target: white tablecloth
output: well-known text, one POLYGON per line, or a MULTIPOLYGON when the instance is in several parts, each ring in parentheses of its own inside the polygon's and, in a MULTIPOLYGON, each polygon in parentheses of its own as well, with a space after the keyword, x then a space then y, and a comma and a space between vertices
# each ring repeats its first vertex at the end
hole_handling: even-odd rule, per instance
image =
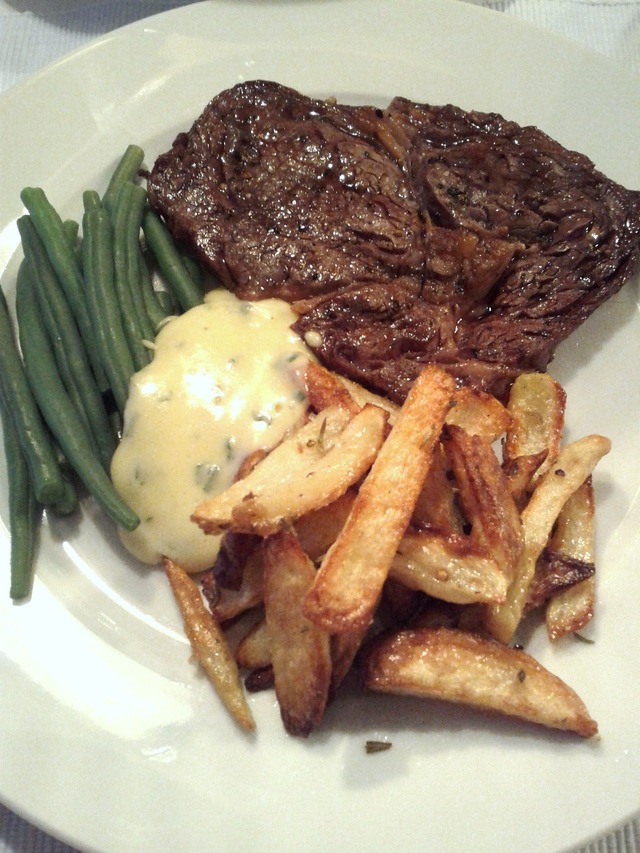
MULTIPOLYGON (((162 11, 187 4, 190 0, 0 0, 0 92, 76 47, 118 27, 162 11)), ((640 0, 458 0, 483 6, 521 18, 558 33, 614 59, 640 76, 640 0)), ((43 833, 0 804, 0 853, 72 853, 71 848, 43 833)), ((583 849, 583 853, 640 853, 640 820, 616 829, 607 836, 583 849)))

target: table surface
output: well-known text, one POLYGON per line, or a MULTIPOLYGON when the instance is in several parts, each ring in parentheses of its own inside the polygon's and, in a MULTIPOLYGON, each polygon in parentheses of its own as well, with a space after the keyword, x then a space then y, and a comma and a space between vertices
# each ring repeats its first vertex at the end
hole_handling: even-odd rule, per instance
MULTIPOLYGON (((116 28, 156 13, 188 4, 190 0, 41 0, 0 0, 0 93, 72 50, 116 28)), ((502 13, 515 16, 562 35, 615 60, 636 75, 640 75, 640 0, 457 0, 487 7, 502 13)), ((73 853, 72 848, 42 832, 0 804, 0 853, 73 853)), ((614 829, 606 836, 581 849, 578 853, 640 853, 640 819, 614 829)))

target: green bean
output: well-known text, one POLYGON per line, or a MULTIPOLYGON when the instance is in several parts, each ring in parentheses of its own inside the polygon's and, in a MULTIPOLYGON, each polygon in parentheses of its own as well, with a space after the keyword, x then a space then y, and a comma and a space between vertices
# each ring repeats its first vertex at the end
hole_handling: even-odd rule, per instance
POLYGON ((166 290, 158 290, 156 293, 156 297, 166 315, 169 316, 177 314, 179 310, 174 298, 170 292, 166 290))
POLYGON ((154 289, 151 275, 144 252, 140 246, 139 256, 140 276, 143 299, 147 315, 153 327, 154 335, 156 334, 164 323, 167 317, 171 312, 167 311, 161 300, 158 297, 158 292, 154 289))
POLYGON ((140 247, 140 228, 143 210, 146 200, 146 191, 140 186, 126 181, 120 187, 112 217, 113 224, 115 284, 119 301, 121 305, 125 332, 136 369, 140 369, 150 362, 150 353, 143 341, 153 341, 154 331, 147 314, 143 298, 139 259, 140 247))
MULTIPOLYGON (((51 512, 57 516, 68 516, 74 513, 79 505, 79 501, 75 484, 73 471, 60 448, 55 444, 56 453, 62 476, 63 484, 62 495, 53 503, 44 504, 45 509, 51 512)), ((29 274, 25 268, 25 274, 29 274)))
POLYGON ((121 187, 125 183, 133 181, 137 174, 144 160, 144 152, 138 145, 130 144, 125 151, 111 176, 107 189, 102 200, 105 207, 112 214, 115 207, 116 200, 121 187))
POLYGON ((83 275, 79 259, 71 247, 65 234, 64 225, 59 215, 41 188, 25 187, 21 193, 21 199, 31 216, 34 226, 44 245, 48 256, 64 291, 74 314, 101 392, 106 390, 106 380, 99 361, 96 356, 91 325, 85 296, 83 275))
POLYGON ((2 419, 8 483, 10 543, 10 597, 15 600, 27 598, 30 594, 33 580, 34 556, 38 522, 37 512, 39 508, 31 480, 29 467, 14 424, 3 399, 0 398, 0 415, 2 419))
POLYGON ((0 288, 0 381, 7 409, 11 416, 28 463, 34 490, 40 503, 53 503, 63 496, 64 485, 54 446, 30 388, 15 340, 13 327, 4 293, 0 288))
POLYGON ((27 215, 18 219, 18 227, 21 237, 24 251, 34 278, 34 288, 41 315, 47 330, 64 385, 78 413, 95 442, 104 467, 108 469, 116 444, 101 394, 97 386, 89 364, 85 348, 69 305, 31 220, 27 215))
POLYGON ((69 477, 63 472, 64 492, 61 498, 54 504, 48 505, 46 508, 58 516, 67 516, 71 515, 77 510, 79 503, 77 492, 73 483, 69 477))
POLYGON ((90 189, 84 191, 82 196, 83 202, 83 207, 85 211, 92 209, 102 209, 104 205, 97 191, 90 189))
POLYGON ((139 523, 138 517, 118 494, 94 451, 91 439, 76 416, 66 391, 55 368, 50 344, 41 318, 39 314, 31 278, 29 274, 17 277, 16 306, 20 339, 25 367, 29 382, 45 420, 72 468, 101 507, 117 524, 132 531, 139 523))
POLYGON ((203 276, 201 267, 195 259, 189 255, 183 252, 180 252, 180 256, 183 264, 194 283, 201 291, 203 288, 203 276))
POLYGON ((75 253, 78 246, 79 223, 76 220, 68 219, 63 221, 63 229, 70 246, 75 253))
POLYGON ((87 287, 88 307, 94 331, 95 345, 100 354, 102 363, 109 380, 115 403, 119 413, 123 413, 128 393, 129 380, 135 369, 124 331, 120 306, 117 299, 114 278, 112 226, 107 211, 103 207, 86 210, 83 219, 83 264, 87 287))
POLYGON ((168 231, 157 215, 148 208, 143 217, 142 226, 148 247, 155 259, 167 285, 175 297, 183 312, 203 302, 202 290, 190 276, 168 231))

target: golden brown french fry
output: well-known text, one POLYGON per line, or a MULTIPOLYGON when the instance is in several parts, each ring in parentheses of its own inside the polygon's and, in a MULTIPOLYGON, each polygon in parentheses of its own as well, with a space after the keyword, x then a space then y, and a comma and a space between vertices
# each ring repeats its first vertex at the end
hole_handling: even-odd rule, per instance
POLYGON ((300 546, 295 534, 289 530, 283 530, 264 541, 265 576, 264 580, 266 621, 271 641, 271 657, 276 693, 284 726, 289 734, 306 737, 321 722, 328 698, 332 672, 330 641, 329 634, 309 621, 302 613, 303 601, 315 578, 315 567, 300 546))
POLYGON ((480 435, 471 435, 457 426, 447 425, 444 443, 459 489, 459 495, 464 513, 472 528, 471 537, 480 549, 494 558, 510 583, 513 579, 523 550, 523 534, 520 516, 510 491, 507 479, 489 441, 480 435))
POLYGON ((266 619, 263 617, 251 626, 238 643, 235 650, 235 658, 238 666, 248 669, 261 669, 271 664, 271 638, 266 619))
POLYGON ((527 597, 528 588, 534 573, 537 559, 547 543, 553 526, 565 503, 590 475, 598 461, 610 450, 611 444, 607 438, 597 435, 589 435, 563 447, 553 464, 539 481, 522 515, 525 547, 517 569, 517 575, 509 589, 506 603, 497 605, 487 605, 485 613, 485 626, 492 636, 504 643, 510 640, 520 620, 527 597))
POLYGON ((416 501, 412 515, 412 524, 418 528, 427 526, 440 528, 455 533, 461 533, 463 528, 462 520, 454 488, 453 475, 442 445, 438 444, 434 450, 428 473, 424 484, 416 501))
POLYGON ((350 488, 333 502, 325 506, 309 512, 294 522, 294 528, 303 549, 313 561, 318 560, 323 557, 337 538, 350 512, 357 493, 356 488, 350 488))
POLYGON ((381 692, 439 699, 513 716, 545 726, 574 732, 583 737, 596 735, 597 725, 576 693, 562 681, 525 653, 466 632, 444 628, 423 628, 398 632, 374 642, 364 655, 362 664, 365 685, 370 689, 381 692))
POLYGON ((417 497, 423 485, 451 400, 454 386, 452 378, 442 370, 431 366, 424 369, 415 381, 391 431, 359 491, 348 518, 338 538, 323 561, 305 603, 305 616, 333 634, 368 626, 399 543, 411 517, 417 497))
POLYGON ((346 387, 336 374, 328 370, 313 360, 307 360, 304 379, 309 405, 314 411, 319 412, 333 406, 339 406, 355 415, 362 408, 351 395, 346 387))
POLYGON ((286 439, 253 468, 249 475, 218 495, 200 504, 191 517, 207 533, 219 533, 228 529, 265 536, 275 532, 292 521, 310 511, 333 501, 365 475, 382 443, 386 424, 386 413, 374 406, 366 406, 354 417, 338 405, 319 414, 292 436, 286 439))
POLYGON ((587 563, 594 562, 595 510, 595 504, 592 478, 588 477, 566 502, 558 516, 550 542, 551 548, 569 556, 587 563))
POLYGON ((548 456, 548 451, 545 449, 540 452, 521 456, 504 462, 503 467, 510 492, 516 505, 520 511, 524 508, 529 497, 534 477, 542 464, 548 456))
POLYGON ((183 620, 185 631, 195 657, 205 672, 226 708, 241 728, 247 731, 253 730, 255 725, 251 712, 247 704, 235 660, 222 631, 207 609, 198 586, 183 568, 165 557, 163 563, 165 572, 183 620))
POLYGON ((512 386, 507 407, 512 419, 511 424, 507 431, 503 449, 505 462, 546 450, 547 456, 534 475, 534 482, 549 468, 558 452, 564 423, 566 394, 562 386, 545 373, 527 373, 517 377, 512 386))
POLYGON ((389 414, 389 424, 393 424, 400 407, 391 401, 367 389, 350 379, 335 374, 337 379, 341 382, 355 401, 362 407, 368 404, 377 406, 384 409, 389 414))
POLYGON ((457 388, 454 397, 454 404, 447 415, 446 423, 460 427, 470 434, 483 436, 490 444, 504 434, 511 425, 512 418, 506 407, 490 394, 473 389, 467 386, 457 388))
MULTIPOLYGON (((592 481, 589 477, 571 497, 564 506, 558 518, 551 541, 551 546, 561 552, 586 563, 594 563, 594 519, 595 511, 592 481)), ((595 605, 595 577, 592 576, 552 597, 547 606, 545 615, 548 634, 551 640, 557 640, 566 635, 580 630, 585 627, 594 615, 595 605)))
POLYGON ((390 570, 390 576, 413 589, 420 590, 439 599, 453 603, 468 604, 477 602, 498 603, 505 600, 511 578, 493 557, 478 547, 469 537, 457 534, 445 534, 437 530, 407 531, 400 542, 390 570))
POLYGON ((574 587, 587 579, 591 580, 595 572, 595 564, 587 563, 547 547, 543 551, 536 564, 534 575, 528 589, 525 611, 539 607, 548 602, 554 597, 574 587))

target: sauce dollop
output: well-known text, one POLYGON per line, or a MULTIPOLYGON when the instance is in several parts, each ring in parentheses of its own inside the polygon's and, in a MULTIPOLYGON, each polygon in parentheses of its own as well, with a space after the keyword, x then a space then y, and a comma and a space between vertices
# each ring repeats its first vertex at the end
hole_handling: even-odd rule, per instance
POLYGON ((157 335, 153 361, 133 376, 125 411, 122 439, 112 459, 111 474, 115 487, 142 520, 135 532, 120 531, 124 546, 141 561, 152 565, 167 556, 191 572, 207 569, 214 561, 219 545, 219 537, 206 535, 189 519, 197 504, 231 484, 243 459, 254 451, 274 447, 286 433, 299 423, 307 409, 299 370, 309 353, 302 340, 289 328, 296 318, 288 304, 274 298, 254 303, 240 300, 222 288, 208 293, 203 304, 170 321, 157 335))

